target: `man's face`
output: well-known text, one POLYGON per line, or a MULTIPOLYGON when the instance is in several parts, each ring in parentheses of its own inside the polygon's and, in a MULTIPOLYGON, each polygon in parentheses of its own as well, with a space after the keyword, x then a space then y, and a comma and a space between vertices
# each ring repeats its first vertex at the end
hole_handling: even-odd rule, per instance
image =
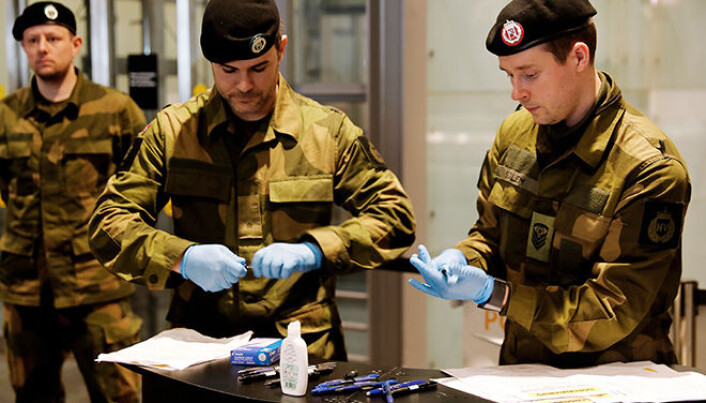
POLYGON ((283 36, 279 51, 274 46, 261 56, 251 60, 236 60, 223 64, 211 63, 214 76, 215 87, 219 94, 226 100, 234 114, 239 118, 245 121, 255 121, 266 117, 274 108, 277 94, 278 72, 278 67, 283 55, 286 44, 286 37, 283 36))
POLYGON ((585 111, 578 109, 581 96, 578 83, 579 79, 578 73, 571 63, 560 64, 552 54, 546 50, 544 45, 538 45, 513 55, 499 57, 500 69, 506 72, 512 85, 511 99, 519 102, 533 117, 536 124, 549 125, 564 121, 569 126, 579 122, 585 111))
POLYGON ((69 69, 73 67, 73 60, 79 53, 82 43, 81 36, 73 35, 66 27, 48 24, 35 26, 25 29, 21 45, 27 55, 29 67, 33 70, 37 77, 46 81, 57 81, 63 79, 69 69))

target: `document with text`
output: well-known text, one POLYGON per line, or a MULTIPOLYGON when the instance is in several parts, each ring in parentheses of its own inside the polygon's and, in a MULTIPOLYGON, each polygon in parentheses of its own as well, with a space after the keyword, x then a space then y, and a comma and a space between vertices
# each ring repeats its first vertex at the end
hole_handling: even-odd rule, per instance
POLYGON ((678 372, 665 365, 657 364, 647 361, 626 363, 613 363, 587 368, 564 370, 541 364, 528 364, 472 368, 446 369, 442 371, 453 377, 437 380, 443 385, 496 402, 568 403, 599 402, 603 403, 616 402, 664 402, 706 400, 706 375, 694 372, 678 372))

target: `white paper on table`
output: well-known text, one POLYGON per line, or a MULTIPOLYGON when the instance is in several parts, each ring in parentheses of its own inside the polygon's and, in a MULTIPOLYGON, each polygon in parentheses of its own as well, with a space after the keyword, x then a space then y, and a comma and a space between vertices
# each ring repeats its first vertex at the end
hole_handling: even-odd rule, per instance
POLYGON ((437 380, 443 385, 497 402, 531 402, 535 403, 582 402, 660 402, 702 400, 706 400, 706 376, 693 372, 677 372, 667 366, 645 361, 628 363, 612 363, 589 368, 562 370, 550 366, 537 364, 528 364, 474 368, 447 369, 443 371, 454 377, 437 380))
POLYGON ((252 335, 253 331, 248 331, 242 334, 229 338, 214 338, 205 336, 194 330, 183 328, 174 328, 162 332, 146 340, 115 352, 100 354, 95 361, 102 362, 109 361, 143 366, 167 370, 181 370, 196 364, 217 359, 229 357, 232 350, 248 342, 252 335))

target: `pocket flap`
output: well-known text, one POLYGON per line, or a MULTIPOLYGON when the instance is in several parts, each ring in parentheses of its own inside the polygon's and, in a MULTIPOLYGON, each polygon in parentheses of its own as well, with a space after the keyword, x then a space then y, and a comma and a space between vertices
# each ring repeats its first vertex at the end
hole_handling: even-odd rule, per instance
POLYGON ((196 166, 192 168, 180 167, 173 167, 168 170, 165 187, 165 191, 170 194, 184 196, 203 197, 217 199, 224 202, 229 200, 231 190, 232 176, 231 169, 214 165, 207 164, 209 168, 196 166))
POLYGON ((31 154, 31 145, 33 134, 31 133, 9 133, 6 138, 6 142, 0 148, 0 158, 5 158, 9 159, 16 158, 28 158, 31 154))
POLYGON ((333 180, 331 175, 311 177, 291 177, 279 179, 270 179, 269 186, 269 195, 270 201, 276 203, 299 202, 333 202, 333 180))
POLYGON ((112 154, 112 146, 113 140, 109 137, 100 138, 90 137, 84 137, 86 138, 70 139, 64 143, 64 154, 112 154))
POLYGON ((7 231, 2 236, 0 240, 0 251, 9 252, 18 255, 29 257, 33 256, 34 248, 34 239, 17 236, 14 233, 7 231))

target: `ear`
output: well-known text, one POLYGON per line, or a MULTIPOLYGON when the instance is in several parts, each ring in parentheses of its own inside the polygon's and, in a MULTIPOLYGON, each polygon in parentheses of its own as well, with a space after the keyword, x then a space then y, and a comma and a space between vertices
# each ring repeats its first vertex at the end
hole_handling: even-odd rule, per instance
POLYGON ((583 42, 576 42, 573 46, 569 58, 573 65, 574 64, 578 72, 582 72, 587 69, 590 65, 590 51, 587 45, 583 42))
POLYGON ((71 38, 72 44, 72 51, 73 57, 75 57, 79 54, 82 47, 83 42, 82 37, 78 35, 74 35, 72 39, 71 38))
POLYGON ((280 46, 278 50, 278 62, 281 62, 282 58, 283 58, 287 43, 288 39, 287 35, 282 35, 281 40, 280 46))

